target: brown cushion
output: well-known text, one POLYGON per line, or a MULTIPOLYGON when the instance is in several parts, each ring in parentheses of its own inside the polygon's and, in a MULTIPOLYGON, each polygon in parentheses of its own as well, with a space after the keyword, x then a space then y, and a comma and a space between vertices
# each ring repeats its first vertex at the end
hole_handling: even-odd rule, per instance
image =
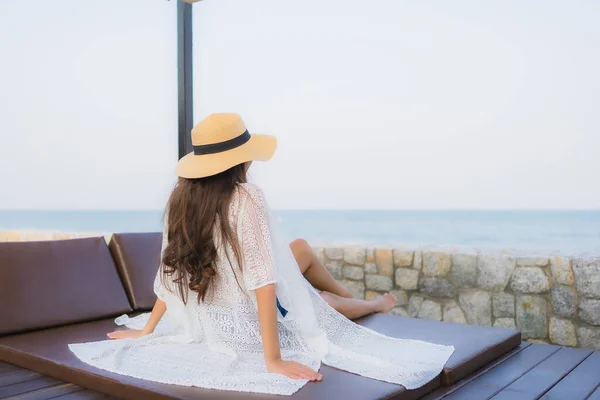
POLYGON ((521 332, 511 329, 495 328, 417 319, 379 314, 375 314, 359 320, 356 322, 379 332, 393 337, 423 340, 445 345, 455 345, 455 351, 447 363, 442 373, 442 385, 449 385, 520 345, 521 341, 521 332))
POLYGON ((102 237, 54 241, 22 242, 12 242, 0 243, 0 291, 2 299, 0 303, 0 335, 14 333, 103 318, 129 312, 131 308, 106 243, 102 237))
MULTIPOLYGON (((220 391, 164 384, 133 378, 112 373, 92 367, 80 361, 71 353, 66 345, 73 343, 102 340, 106 338, 106 333, 115 329, 113 319, 80 324, 0 338, 0 360, 24 367, 40 373, 49 375, 59 379, 121 398, 138 399, 282 399, 280 396, 220 391)), ((436 378, 418 390, 408 391, 401 386, 374 380, 323 366, 320 371, 324 376, 323 382, 309 383, 290 398, 294 400, 325 399, 392 399, 405 400, 418 398, 440 387, 440 380, 436 378)))
POLYGON ((114 234, 109 247, 117 266, 132 306, 136 310, 151 310, 156 300, 156 296, 153 291, 153 282, 160 263, 162 238, 162 234, 158 233, 122 233, 118 234, 114 234))

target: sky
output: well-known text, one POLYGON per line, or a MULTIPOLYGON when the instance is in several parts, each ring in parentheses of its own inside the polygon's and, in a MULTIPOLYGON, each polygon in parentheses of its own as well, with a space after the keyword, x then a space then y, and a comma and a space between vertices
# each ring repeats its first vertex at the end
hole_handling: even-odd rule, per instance
MULTIPOLYGON (((276 134, 280 145, 274 158, 266 163, 253 163, 251 179, 263 187, 273 208, 299 209, 600 209, 600 51, 600 3, 593 1, 479 1, 318 0, 288 1, 264 0, 204 0, 193 5, 194 35, 194 122, 213 112, 240 112, 251 132, 276 134)), ((173 173, 177 157, 176 3, 164 0, 104 0, 98 3, 75 0, 0 1, 0 88, 0 209, 162 209, 176 178, 173 173)))

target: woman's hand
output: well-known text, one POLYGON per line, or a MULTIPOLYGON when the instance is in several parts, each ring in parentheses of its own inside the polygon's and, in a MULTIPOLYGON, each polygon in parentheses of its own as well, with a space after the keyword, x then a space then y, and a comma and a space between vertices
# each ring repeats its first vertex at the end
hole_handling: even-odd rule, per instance
POLYGON ((310 381, 321 381, 323 376, 310 368, 299 363, 290 361, 286 361, 279 359, 267 363, 267 368, 269 372, 282 374, 292 379, 306 379, 310 381))
POLYGON ((323 376, 310 368, 295 362, 283 361, 281 357, 278 335, 276 297, 275 284, 270 284, 256 289, 256 297, 257 301, 259 322, 265 359, 268 371, 272 373, 278 373, 286 376, 292 379, 306 379, 312 381, 321 381, 323 376))
POLYGON ((165 313, 166 311, 166 305, 161 299, 157 299, 153 308, 152 312, 146 325, 142 330, 131 329, 115 331, 107 334, 108 337, 112 339, 116 339, 137 338, 153 333, 155 328, 165 313))
POLYGON ((112 332, 107 334, 108 337, 112 339, 138 338, 146 335, 150 333, 143 330, 130 329, 126 329, 128 330, 120 330, 112 332))

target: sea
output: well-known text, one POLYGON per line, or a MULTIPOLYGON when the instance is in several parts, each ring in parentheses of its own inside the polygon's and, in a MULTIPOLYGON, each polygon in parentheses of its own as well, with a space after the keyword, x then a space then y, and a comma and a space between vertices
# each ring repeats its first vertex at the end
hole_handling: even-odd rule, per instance
MULTIPOLYGON (((303 238, 315 246, 359 245, 410 248, 432 248, 457 250, 506 251, 518 254, 589 256, 600 256, 600 210, 588 211, 430 211, 369 210, 275 210, 275 218, 288 239, 303 238)), ((113 211, 0 211, 0 230, 48 230, 74 232, 148 232, 161 230, 163 211, 135 211, 129 210, 113 211)))

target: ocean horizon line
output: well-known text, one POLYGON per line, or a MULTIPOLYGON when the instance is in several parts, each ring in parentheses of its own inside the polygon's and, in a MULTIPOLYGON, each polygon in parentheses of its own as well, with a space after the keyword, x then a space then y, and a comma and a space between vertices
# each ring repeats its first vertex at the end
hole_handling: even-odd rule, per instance
MULTIPOLYGON (((370 243, 394 245, 398 244, 434 246, 445 245, 485 248, 514 248, 575 254, 591 253, 600 254, 600 210, 534 209, 490 209, 455 209, 451 210, 431 209, 328 209, 275 209, 272 213, 288 239, 302 237, 312 243, 370 243)), ((25 230, 29 229, 80 232, 161 232, 164 209, 75 209, 60 210, 44 209, 19 209, 15 210, 0 210, 0 230, 25 230)))
MULTIPOLYGON (((581 209, 535 208, 340 208, 336 209, 332 208, 271 208, 275 211, 292 212, 308 212, 312 211, 321 212, 600 212, 600 208, 581 209)), ((165 209, 153 209, 149 208, 135 209, 99 209, 87 208, 85 209, 0 209, 1 213, 16 212, 117 212, 121 213, 132 212, 163 212, 165 209)))

